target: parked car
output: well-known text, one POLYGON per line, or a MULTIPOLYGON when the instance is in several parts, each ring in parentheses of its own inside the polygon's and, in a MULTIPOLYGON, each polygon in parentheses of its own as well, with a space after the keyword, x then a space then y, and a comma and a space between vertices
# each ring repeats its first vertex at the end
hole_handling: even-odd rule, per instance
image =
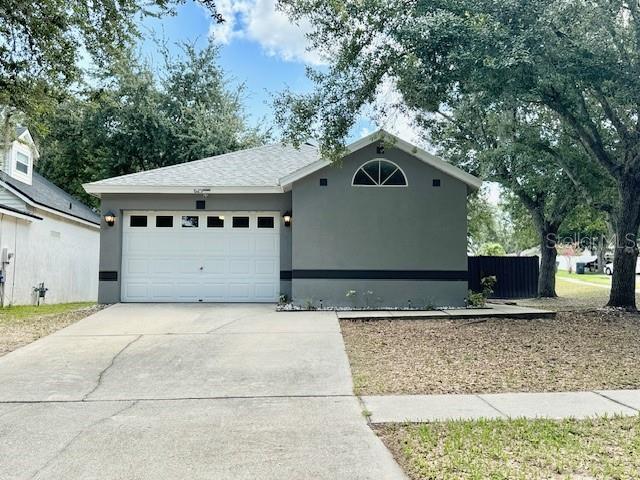
MULTIPOLYGON (((610 261, 605 264, 604 271, 605 275, 612 275, 614 270, 612 261, 610 261)), ((637 261, 636 266, 636 274, 640 274, 640 261, 637 261)))

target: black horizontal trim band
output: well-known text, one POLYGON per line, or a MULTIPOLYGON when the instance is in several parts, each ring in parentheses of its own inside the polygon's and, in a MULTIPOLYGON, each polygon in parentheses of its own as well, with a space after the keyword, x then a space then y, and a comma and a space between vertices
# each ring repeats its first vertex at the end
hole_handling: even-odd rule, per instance
POLYGON ((283 280, 291 280, 292 278, 292 271, 290 270, 281 270, 280 273, 280 279, 283 280))
POLYGON ((99 271, 99 280, 102 281, 117 281, 118 279, 118 272, 116 271, 99 271))
MULTIPOLYGON (((464 270, 362 270, 291 270, 291 278, 296 279, 343 279, 392 280, 431 280, 454 281, 468 281, 468 271, 464 270)), ((281 271, 281 280, 286 272, 281 271)))
POLYGON ((40 220, 43 220, 43 218, 29 212, 21 210, 11 207, 7 205, 1 204, 0 209, 2 209, 20 214, 40 220))

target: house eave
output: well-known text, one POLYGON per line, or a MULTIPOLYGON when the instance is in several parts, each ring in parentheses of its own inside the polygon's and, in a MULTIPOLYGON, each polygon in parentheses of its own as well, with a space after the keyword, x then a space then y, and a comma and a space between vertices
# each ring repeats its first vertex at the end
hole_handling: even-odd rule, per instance
POLYGON ((31 213, 18 210, 5 205, 0 205, 0 215, 6 215, 24 220, 29 222, 33 222, 35 220, 43 220, 43 218, 31 213))
POLYGON ((86 192, 99 198, 104 194, 205 194, 209 195, 222 194, 265 194, 282 193, 285 191, 282 186, 195 186, 160 186, 128 185, 111 185, 95 183, 90 183, 82 185, 86 192))

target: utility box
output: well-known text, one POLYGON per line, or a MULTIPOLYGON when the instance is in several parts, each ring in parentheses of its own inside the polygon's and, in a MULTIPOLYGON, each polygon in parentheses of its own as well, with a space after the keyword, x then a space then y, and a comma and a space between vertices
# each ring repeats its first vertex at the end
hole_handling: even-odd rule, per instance
POLYGON ((576 263, 576 273, 579 274, 585 274, 585 266, 586 264, 581 262, 577 262, 579 263, 576 263))

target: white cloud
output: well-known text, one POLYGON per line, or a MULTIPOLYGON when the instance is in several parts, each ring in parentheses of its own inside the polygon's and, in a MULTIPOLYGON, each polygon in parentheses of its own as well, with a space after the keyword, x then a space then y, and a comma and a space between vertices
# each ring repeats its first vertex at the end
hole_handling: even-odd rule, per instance
POLYGON ((309 42, 305 35, 311 30, 309 23, 303 20, 298 26, 290 20, 285 13, 276 9, 276 0, 217 0, 216 6, 225 19, 224 24, 212 24, 209 31, 211 38, 218 43, 227 44, 238 38, 246 39, 257 42, 268 55, 277 57, 286 61, 295 61, 313 65, 319 65, 324 63, 318 51, 309 50, 309 42))
POLYGON ((365 126, 361 128, 358 135, 356 139, 364 138, 365 137, 369 135, 374 132, 367 126, 365 126))

